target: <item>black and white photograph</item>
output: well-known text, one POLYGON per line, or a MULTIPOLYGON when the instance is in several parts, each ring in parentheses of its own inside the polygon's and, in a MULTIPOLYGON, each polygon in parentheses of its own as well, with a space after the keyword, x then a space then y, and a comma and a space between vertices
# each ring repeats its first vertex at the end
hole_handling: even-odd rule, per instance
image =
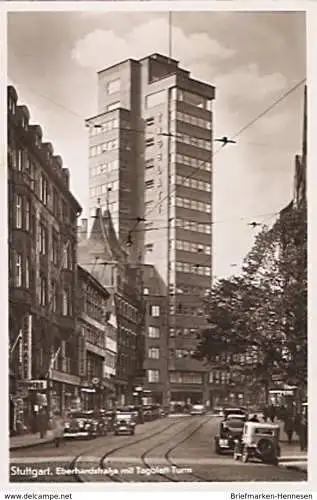
POLYGON ((115 10, 57 11, 51 10, 7 11, 7 91, 8 293, 8 387, 9 483, 157 483, 304 482, 308 481, 307 268, 307 134, 309 86, 306 76, 306 12, 298 10, 194 10, 115 10))

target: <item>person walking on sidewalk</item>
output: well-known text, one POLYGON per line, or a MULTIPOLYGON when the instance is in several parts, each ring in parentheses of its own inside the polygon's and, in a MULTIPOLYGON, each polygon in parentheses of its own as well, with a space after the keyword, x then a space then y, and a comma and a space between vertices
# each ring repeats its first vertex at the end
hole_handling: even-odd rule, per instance
POLYGON ((65 419, 63 415, 55 415, 53 418, 52 427, 54 439, 55 447, 59 447, 62 442, 64 441, 64 437, 65 419))
POLYGON ((272 423, 274 423, 274 421, 276 417, 276 410, 274 406, 275 405, 270 405, 269 409, 268 410, 268 415, 272 423))
POLYGON ((47 423, 48 419, 47 417, 46 410, 43 408, 41 408, 38 414, 38 427, 40 435, 41 440, 42 439, 45 437, 47 429, 47 423))
POLYGON ((299 427, 299 433, 300 447, 301 451, 306 451, 308 446, 308 423, 307 414, 304 413, 301 417, 301 419, 299 427))
POLYGON ((294 420, 292 416, 290 415, 285 418, 284 430, 287 435, 289 445, 290 443, 291 445, 294 429, 294 420))

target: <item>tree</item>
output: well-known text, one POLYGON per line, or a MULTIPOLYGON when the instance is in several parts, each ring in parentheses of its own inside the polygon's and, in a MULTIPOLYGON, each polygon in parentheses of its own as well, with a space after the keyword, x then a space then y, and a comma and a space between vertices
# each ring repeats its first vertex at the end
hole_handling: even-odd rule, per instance
POLYGON ((255 387, 263 387, 268 397, 268 389, 272 381, 273 375, 278 375, 286 382, 301 385, 307 384, 307 302, 306 213, 305 208, 299 210, 290 205, 281 215, 271 229, 264 227, 257 236, 253 247, 245 260, 241 276, 221 280, 213 287, 211 294, 205 302, 205 308, 209 326, 203 333, 201 341, 195 354, 197 358, 213 362, 216 356, 221 357, 227 367, 228 360, 238 356, 242 361, 237 367, 241 377, 247 380, 255 387))

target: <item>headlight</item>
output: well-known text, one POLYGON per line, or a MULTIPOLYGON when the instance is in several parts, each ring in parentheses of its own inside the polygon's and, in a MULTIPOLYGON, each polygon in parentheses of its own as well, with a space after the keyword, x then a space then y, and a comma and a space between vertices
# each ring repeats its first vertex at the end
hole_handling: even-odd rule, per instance
POLYGON ((86 423, 85 425, 85 429, 89 429, 91 425, 90 423, 86 423))
POLYGON ((70 424, 69 423, 65 423, 65 427, 66 429, 70 427, 70 424))

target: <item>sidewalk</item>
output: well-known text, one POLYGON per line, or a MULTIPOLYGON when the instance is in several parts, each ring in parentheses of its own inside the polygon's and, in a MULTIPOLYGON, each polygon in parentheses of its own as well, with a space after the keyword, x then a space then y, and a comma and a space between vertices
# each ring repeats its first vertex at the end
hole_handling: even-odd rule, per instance
POLYGON ((301 471, 307 473, 308 461, 308 456, 307 451, 303 451, 300 449, 299 440, 298 436, 296 434, 292 443, 288 444, 286 436, 282 426, 281 431, 281 437, 280 441, 281 451, 281 455, 279 461, 279 465, 284 468, 301 471))
MULTIPOLYGON (((276 422, 279 426, 280 424, 280 442, 283 443, 288 443, 288 438, 284 430, 284 422, 277 420, 276 422)), ((294 432, 293 434, 292 441, 293 444, 297 444, 299 448, 299 439, 298 435, 294 432)))
POLYGON ((39 433, 33 434, 28 434, 17 436, 10 437, 10 446, 9 450, 12 451, 21 449, 34 447, 42 445, 46 443, 52 443, 54 439, 54 435, 53 431, 48 430, 45 437, 41 439, 39 433))

